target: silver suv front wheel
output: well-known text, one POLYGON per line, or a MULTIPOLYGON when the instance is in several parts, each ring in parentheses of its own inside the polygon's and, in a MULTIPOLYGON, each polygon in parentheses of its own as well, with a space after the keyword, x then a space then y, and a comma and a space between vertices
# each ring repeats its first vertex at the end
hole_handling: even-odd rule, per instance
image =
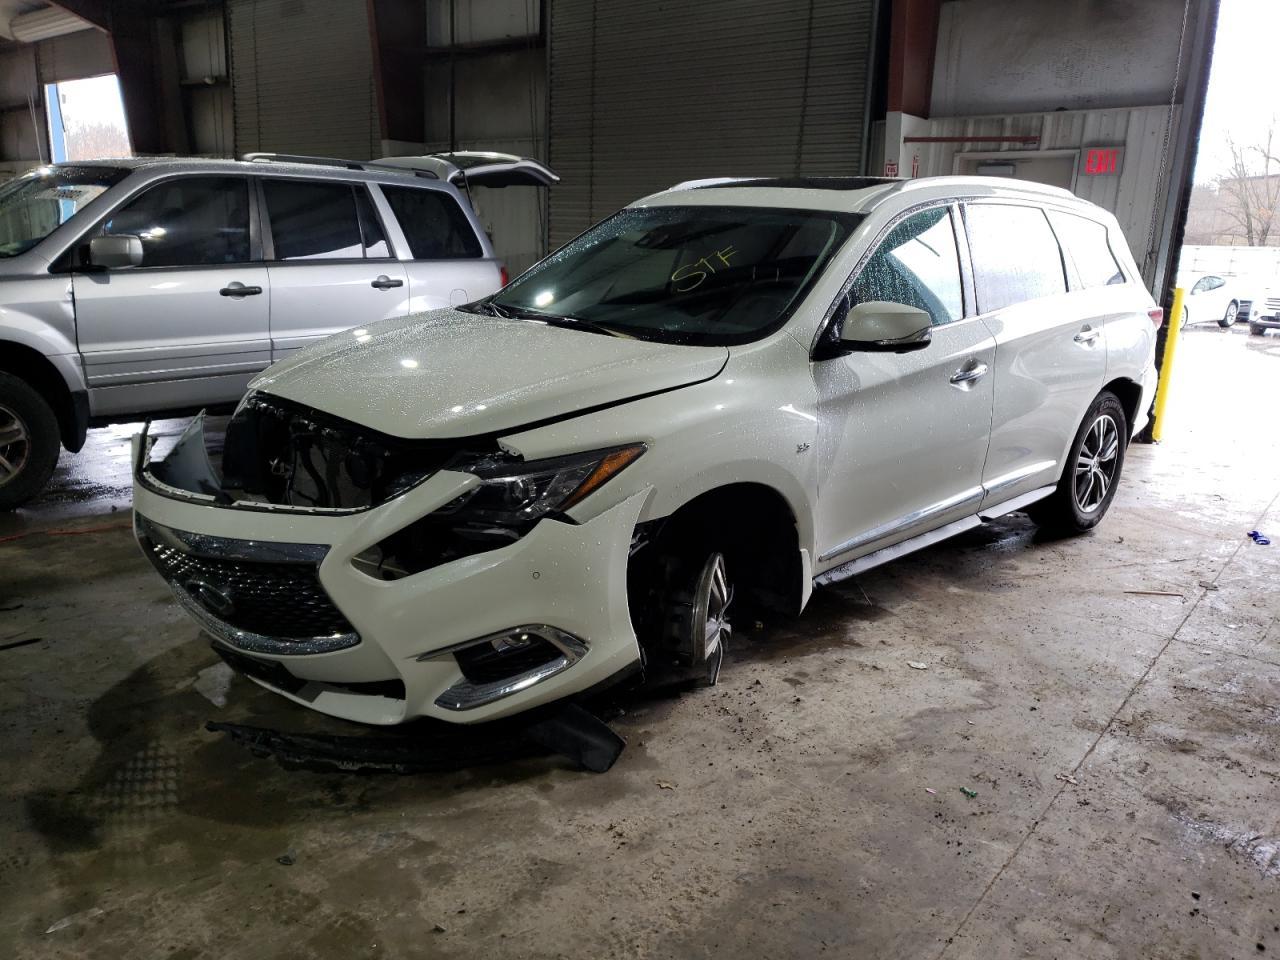
POLYGON ((12 510, 37 495, 46 484, 56 465, 60 447, 60 434, 57 420, 50 406, 41 395, 26 382, 10 374, 0 372, 0 510, 12 510))

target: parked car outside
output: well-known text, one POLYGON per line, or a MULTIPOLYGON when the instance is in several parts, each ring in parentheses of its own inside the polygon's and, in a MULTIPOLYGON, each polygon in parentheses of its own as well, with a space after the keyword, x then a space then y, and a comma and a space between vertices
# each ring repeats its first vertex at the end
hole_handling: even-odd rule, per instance
POLYGON ((549 184, 558 178, 537 162, 507 155, 476 152, 360 163, 256 154, 249 161, 150 158, 50 165, 0 186, 0 509, 12 509, 38 494, 52 473, 61 447, 78 452, 89 424, 237 402, 251 377, 299 348, 348 327, 470 301, 500 289, 504 270, 458 186, 522 183, 549 184))
POLYGON ((1193 324, 1216 322, 1220 327, 1227 328, 1240 321, 1249 321, 1260 308, 1267 285, 1266 279, 1215 274, 1200 274, 1178 281, 1185 291, 1181 328, 1193 324))
POLYGON ((1249 318, 1249 331, 1252 336, 1263 336, 1268 329, 1280 329, 1280 286, 1273 282, 1266 290, 1265 294, 1259 302, 1259 307, 1249 318))
POLYGON ((1153 351, 1162 313, 1144 287, 1114 216, 1057 188, 982 177, 900 181, 861 178, 753 179, 682 185, 638 201, 584 233, 495 294, 459 307, 365 325, 300 351, 257 378, 227 427, 221 469, 210 466, 199 418, 165 459, 152 460, 146 432, 135 440, 135 527, 142 549, 225 659, 265 687, 329 715, 388 725, 424 716, 467 724, 507 716, 616 682, 650 659, 677 660, 715 675, 735 610, 801 611, 813 590, 1013 511, 1028 510, 1043 525, 1072 534, 1094 528, 1113 502, 1130 437, 1144 426, 1156 382, 1153 351))

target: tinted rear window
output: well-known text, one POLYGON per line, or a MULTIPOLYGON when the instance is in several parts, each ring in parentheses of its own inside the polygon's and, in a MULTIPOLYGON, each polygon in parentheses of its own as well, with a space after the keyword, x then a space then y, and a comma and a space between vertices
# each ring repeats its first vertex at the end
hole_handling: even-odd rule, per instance
POLYGON ((413 258, 422 260, 478 258, 482 256, 481 246, 469 221, 453 197, 443 191, 382 185, 382 190, 399 223, 409 245, 413 258))
POLYGON ((1066 284, 1060 248, 1043 211, 1033 207, 983 203, 966 207, 966 221, 970 238, 979 310, 985 313, 1018 303, 1066 292, 1066 284))
POLYGON ((1109 246, 1106 228, 1100 223, 1070 214, 1053 211, 1049 215, 1054 229, 1064 250, 1074 265, 1080 288, 1084 289, 1124 283, 1125 277, 1109 246))

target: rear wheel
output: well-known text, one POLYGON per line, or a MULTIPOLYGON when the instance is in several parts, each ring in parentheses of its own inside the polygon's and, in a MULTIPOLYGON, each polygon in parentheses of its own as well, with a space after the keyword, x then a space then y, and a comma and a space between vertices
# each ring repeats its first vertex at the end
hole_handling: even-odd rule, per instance
POLYGON ((1238 302, 1232 301, 1229 305, 1224 315, 1218 322, 1220 327, 1225 328, 1231 327, 1236 321, 1238 313, 1238 302))
POLYGON ((1189 309, 1184 306, 1181 320, 1180 329, 1185 329, 1189 322, 1189 309))
POLYGON ((60 446, 58 425, 54 413, 43 397, 24 381, 6 373, 0 373, 0 510, 12 510, 36 496, 44 487, 56 466, 60 446))
POLYGON ((1099 523, 1112 502, 1121 473, 1127 445, 1128 425, 1123 406, 1114 394, 1104 391, 1094 401, 1082 422, 1071 448, 1060 480, 1053 494, 1033 506, 1028 512, 1041 527, 1056 533, 1075 534, 1087 531, 1099 523))

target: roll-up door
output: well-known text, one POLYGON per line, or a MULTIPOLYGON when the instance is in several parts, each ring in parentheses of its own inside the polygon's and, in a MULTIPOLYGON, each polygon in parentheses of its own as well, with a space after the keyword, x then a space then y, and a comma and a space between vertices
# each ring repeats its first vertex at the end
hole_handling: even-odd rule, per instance
POLYGON ((112 73, 116 70, 110 39, 106 33, 94 28, 39 41, 36 45, 36 56, 41 83, 64 82, 112 73))
POLYGON ((874 0, 701 0, 697 3, 656 5, 618 0, 551 0, 549 54, 550 165, 564 180, 550 192, 551 246, 558 246, 592 223, 638 197, 686 179, 738 175, 861 175, 874 0))
POLYGON ((269 151, 365 160, 380 155, 378 121, 366 0, 229 0, 227 7, 229 29, 236 152, 269 151))

